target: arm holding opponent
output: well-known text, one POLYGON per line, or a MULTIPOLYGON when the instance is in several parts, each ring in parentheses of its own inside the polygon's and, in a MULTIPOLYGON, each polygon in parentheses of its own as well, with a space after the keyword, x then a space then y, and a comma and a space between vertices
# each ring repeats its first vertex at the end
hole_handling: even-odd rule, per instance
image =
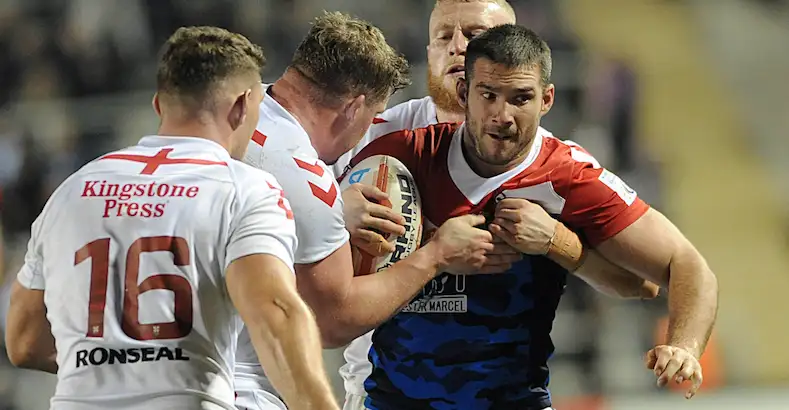
POLYGON ((610 262, 599 253, 583 243, 575 233, 559 221, 552 218, 541 206, 524 199, 506 198, 497 205, 495 218, 490 227, 492 233, 505 241, 514 248, 525 254, 536 255, 544 255, 583 280, 596 290, 609 296, 623 298, 655 298, 659 291, 659 286, 640 277, 610 262))

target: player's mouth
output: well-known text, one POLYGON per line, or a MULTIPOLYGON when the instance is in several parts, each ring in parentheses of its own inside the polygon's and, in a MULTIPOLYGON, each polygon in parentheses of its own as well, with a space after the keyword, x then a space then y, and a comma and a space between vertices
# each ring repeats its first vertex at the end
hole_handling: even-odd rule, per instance
POLYGON ((514 136, 509 134, 493 133, 488 132, 487 135, 491 138, 498 141, 508 141, 514 139, 514 136))
POLYGON ((465 68, 463 64, 454 64, 447 69, 446 74, 447 75, 455 77, 464 77, 465 73, 465 68))

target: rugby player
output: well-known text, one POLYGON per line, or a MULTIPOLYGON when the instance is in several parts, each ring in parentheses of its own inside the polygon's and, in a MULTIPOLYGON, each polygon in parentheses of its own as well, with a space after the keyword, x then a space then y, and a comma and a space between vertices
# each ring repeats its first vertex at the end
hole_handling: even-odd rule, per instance
MULTIPOLYGON (((291 64, 277 81, 265 87, 265 95, 260 107, 260 119, 245 159, 247 163, 272 173, 280 182, 293 208, 299 242, 295 256, 295 267, 298 290, 316 314, 325 347, 340 347, 383 323, 403 307, 432 279, 441 272, 449 270, 461 273, 502 272, 522 256, 503 243, 495 247, 491 233, 475 227, 484 222, 484 216, 467 215, 445 221, 428 244, 382 272, 361 276, 354 275, 348 231, 343 220, 343 198, 362 197, 365 187, 355 187, 352 192, 342 196, 329 165, 358 143, 375 116, 383 111, 391 94, 409 84, 406 60, 389 46, 380 30, 366 22, 334 11, 319 16, 295 52, 291 64)), ((236 371, 237 407, 253 409, 280 406, 267 383, 264 369, 248 349, 242 334, 236 371)), ((396 220, 391 209, 380 205, 380 212, 396 220)))
POLYGON ((233 369, 236 344, 243 320, 257 355, 273 383, 293 409, 337 409, 323 369, 319 335, 313 316, 296 291, 293 262, 297 241, 292 212, 273 176, 238 161, 245 153, 257 120, 262 95, 260 72, 265 60, 261 50, 242 36, 215 27, 191 27, 178 29, 164 45, 157 73, 157 92, 152 103, 161 120, 158 135, 143 137, 137 145, 102 156, 79 169, 57 188, 33 225, 24 264, 13 287, 6 336, 7 352, 13 365, 56 373, 58 381, 51 409, 234 409, 233 369))
MULTIPOLYGON (((536 254, 528 237, 529 224, 523 222, 530 206, 523 198, 537 203, 582 237, 604 257, 647 280, 669 287, 671 322, 667 344, 650 350, 648 366, 655 370, 659 382, 693 380, 686 397, 694 395, 703 380, 698 360, 704 348, 717 311, 717 281, 702 257, 672 223, 637 197, 636 193, 577 144, 560 141, 538 125, 553 103, 554 89, 550 81, 551 62, 549 47, 528 29, 508 24, 493 28, 469 42, 464 61, 466 79, 457 80, 458 103, 465 111, 466 123, 435 125, 381 135, 359 149, 349 166, 373 155, 393 155, 409 167, 423 195, 423 211, 427 226, 440 223, 450 216, 479 213, 492 215, 491 232, 525 254, 536 254)), ((434 408, 471 409, 505 408, 536 409, 550 408, 547 361, 553 349, 549 333, 567 273, 544 257, 532 256, 514 265, 509 274, 486 277, 440 277, 406 308, 375 331, 370 356, 374 369, 365 382, 368 409, 434 408), (454 301, 455 311, 438 310, 438 299, 454 301)))
MULTIPOLYGON (((350 159, 372 140, 391 133, 424 127, 441 122, 463 122, 464 111, 457 99, 456 82, 463 76, 465 52, 469 40, 492 26, 516 21, 514 11, 505 0, 438 0, 431 15, 429 30, 430 41, 427 47, 429 96, 408 101, 391 108, 375 118, 362 141, 352 150, 342 156, 333 166, 336 176, 347 170, 350 159)), ((549 240, 563 238, 571 252, 552 252, 548 255, 599 291, 612 296, 628 298, 654 298, 660 290, 658 286, 635 276, 624 269, 614 265, 582 245, 577 236, 551 217, 537 204, 523 200, 515 202, 522 207, 523 224, 529 227, 528 236, 534 253, 544 254, 549 247, 549 240), (579 268, 578 255, 583 255, 584 263, 579 268)), ((372 336, 371 332, 351 342, 344 352, 346 363, 339 369, 346 389, 346 408, 355 409, 361 407, 366 395, 363 384, 372 369, 368 356, 372 336)), ((346 213, 346 223, 349 227, 352 242, 369 248, 381 241, 376 232, 368 230, 363 222, 370 224, 380 231, 394 233, 386 229, 392 225, 374 215, 356 211, 346 213)), ((375 205, 357 201, 345 207, 364 209, 375 205)))

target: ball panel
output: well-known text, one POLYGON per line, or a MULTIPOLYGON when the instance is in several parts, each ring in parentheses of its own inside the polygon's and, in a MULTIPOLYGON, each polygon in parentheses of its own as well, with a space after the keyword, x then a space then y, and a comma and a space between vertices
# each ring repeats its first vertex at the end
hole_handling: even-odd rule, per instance
POLYGON ((375 257, 353 245, 352 248, 354 264, 356 274, 361 275, 375 272, 385 269, 405 257, 418 248, 421 242, 422 230, 422 209, 420 196, 414 178, 405 165, 394 157, 382 155, 376 155, 363 160, 348 172, 348 177, 340 183, 342 190, 355 183, 362 183, 376 186, 390 197, 387 203, 381 204, 388 206, 402 215, 406 221, 406 233, 398 237, 391 236, 386 239, 395 245, 395 252, 379 257, 375 257))

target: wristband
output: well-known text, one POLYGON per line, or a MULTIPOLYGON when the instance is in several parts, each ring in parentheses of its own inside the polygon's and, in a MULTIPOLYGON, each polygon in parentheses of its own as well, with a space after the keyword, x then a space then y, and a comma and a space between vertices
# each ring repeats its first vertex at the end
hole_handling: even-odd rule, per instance
POLYGON ((582 266, 585 260, 586 254, 586 250, 577 234, 576 234, 561 223, 557 222, 556 228, 553 236, 552 236, 546 256, 567 270, 572 273, 582 266))

